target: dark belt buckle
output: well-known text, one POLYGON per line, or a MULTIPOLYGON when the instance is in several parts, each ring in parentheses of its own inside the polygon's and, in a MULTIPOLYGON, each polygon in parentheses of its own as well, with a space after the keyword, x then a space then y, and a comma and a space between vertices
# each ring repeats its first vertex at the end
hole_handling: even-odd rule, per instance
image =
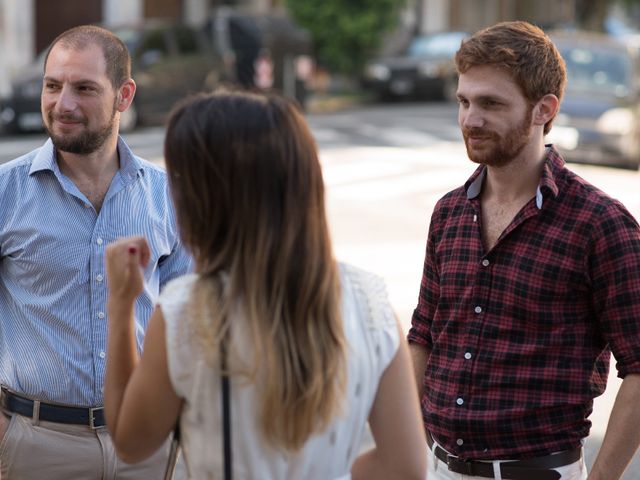
POLYGON ((104 410, 103 409, 103 407, 97 407, 93 408, 89 408, 89 427, 93 430, 99 429, 104 427, 104 424, 102 424, 96 425, 96 412, 104 410))
POLYGON ((458 473, 465 475, 474 476, 475 472, 474 466, 472 461, 466 460, 462 460, 455 456, 448 455, 446 463, 447 463, 448 470, 453 472, 458 473))

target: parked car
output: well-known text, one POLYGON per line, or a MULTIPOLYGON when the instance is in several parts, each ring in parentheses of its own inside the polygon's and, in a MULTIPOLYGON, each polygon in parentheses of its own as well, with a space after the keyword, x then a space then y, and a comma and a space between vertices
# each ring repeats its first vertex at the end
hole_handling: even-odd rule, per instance
POLYGON ((469 37, 468 33, 460 31, 450 31, 415 36, 406 50, 397 56, 382 57, 373 60, 366 65, 363 77, 363 86, 367 89, 373 91, 382 99, 390 99, 406 97, 433 98, 452 100, 456 99, 457 83, 457 76, 454 60, 455 53, 459 48, 463 40, 469 37))
MULTIPOLYGON (((176 101, 190 93, 211 90, 224 80, 225 72, 222 60, 214 50, 202 32, 180 23, 149 21, 142 25, 117 27, 110 29, 122 39, 129 49, 132 59, 132 75, 138 87, 132 105, 121 117, 121 131, 128 131, 140 124, 156 124, 161 123, 176 101)), ((44 60, 44 51, 34 63, 26 68, 16 76, 12 83, 11 95, 0 100, 0 130, 16 133, 43 130, 40 105, 44 60)))
POLYGON ((636 169, 640 166, 640 60, 638 50, 628 44, 601 34, 573 31, 569 33, 551 33, 552 38, 566 62, 567 70, 567 84, 560 111, 546 140, 554 144, 568 161, 613 166, 636 169))
POLYGON ((309 32, 294 22, 290 17, 277 13, 255 14, 236 8, 225 6, 214 9, 204 28, 206 34, 220 57, 224 59, 228 75, 237 84, 245 88, 263 90, 275 90, 297 100, 304 108, 310 85, 314 65, 311 36, 309 32))

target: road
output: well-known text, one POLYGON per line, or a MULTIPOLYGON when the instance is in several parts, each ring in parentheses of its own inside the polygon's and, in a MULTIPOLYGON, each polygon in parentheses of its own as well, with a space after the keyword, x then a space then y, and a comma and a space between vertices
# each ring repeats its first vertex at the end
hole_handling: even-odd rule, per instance
MULTIPOLYGON (((331 114, 309 115, 308 120, 318 144, 327 190, 327 204, 336 254, 338 258, 377 273, 387 281, 390 298, 406 331, 417 299, 429 218, 435 202, 446 192, 462 184, 476 167, 467 160, 456 123, 456 109, 454 105, 434 103, 430 104, 400 104, 359 108, 331 114)), ((625 204, 636 217, 640 220, 640 173, 596 166, 570 165, 573 170, 625 204)), ((592 463, 604 435, 607 421, 620 381, 612 374, 606 393, 596 400, 592 416, 593 428, 586 445, 587 464, 592 463)), ((157 162, 162 163, 163 129, 149 128, 127 134, 126 139, 136 153, 157 162)), ((0 163, 40 145, 45 137, 35 136, 0 138, 0 163)), ((640 480, 640 454, 637 453, 623 480, 640 480)))

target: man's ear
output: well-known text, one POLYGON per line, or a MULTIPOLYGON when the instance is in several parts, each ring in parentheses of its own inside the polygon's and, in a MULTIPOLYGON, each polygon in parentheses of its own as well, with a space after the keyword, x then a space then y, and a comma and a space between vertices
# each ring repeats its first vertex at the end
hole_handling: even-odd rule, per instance
POLYGON ((552 94, 547 94, 538 101, 534 107, 533 112, 533 123, 536 125, 544 125, 555 117, 559 109, 560 103, 558 98, 552 94))
POLYGON ((122 112, 126 110, 132 102, 135 94, 136 89, 136 85, 133 79, 129 79, 123 83, 118 90, 117 97, 117 111, 122 112))

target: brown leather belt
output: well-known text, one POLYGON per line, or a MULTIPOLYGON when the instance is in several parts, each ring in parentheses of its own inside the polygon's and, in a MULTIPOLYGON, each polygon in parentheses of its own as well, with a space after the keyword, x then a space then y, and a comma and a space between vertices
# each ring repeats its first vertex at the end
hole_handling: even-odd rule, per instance
MULTIPOLYGON (((568 465, 576 462, 581 459, 582 451, 581 447, 572 450, 568 450, 541 457, 502 462, 500 466, 502 478, 506 480, 557 480, 562 477, 558 472, 552 469, 568 465)), ((434 453, 437 458, 447 465, 448 470, 453 472, 471 476, 477 476, 487 478, 494 478, 493 464, 489 461, 464 460, 456 456, 450 454, 445 450, 436 445, 434 453)), ((431 449, 433 446, 433 440, 429 432, 427 432, 427 443, 431 449)))

